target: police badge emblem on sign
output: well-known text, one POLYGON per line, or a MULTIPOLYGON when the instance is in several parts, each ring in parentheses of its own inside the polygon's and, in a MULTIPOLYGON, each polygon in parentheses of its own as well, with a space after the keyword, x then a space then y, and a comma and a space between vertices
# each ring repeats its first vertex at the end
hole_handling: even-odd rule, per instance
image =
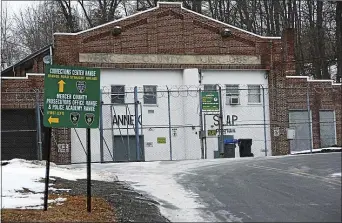
POLYGON ((72 112, 71 114, 70 112, 70 118, 71 122, 75 125, 78 123, 80 116, 80 114, 76 112, 72 112))
POLYGON ((85 113, 85 121, 89 126, 93 123, 95 116, 95 115, 91 113, 87 113, 86 115, 85 113))
POLYGON ((84 93, 86 89, 86 82, 84 81, 77 81, 76 84, 77 89, 79 92, 80 93, 84 93))

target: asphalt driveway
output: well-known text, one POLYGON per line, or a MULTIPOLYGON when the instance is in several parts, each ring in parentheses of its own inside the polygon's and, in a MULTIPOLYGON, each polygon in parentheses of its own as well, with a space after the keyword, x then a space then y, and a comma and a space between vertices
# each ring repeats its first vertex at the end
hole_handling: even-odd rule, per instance
POLYGON ((207 208, 205 208, 201 211, 206 219, 210 215, 220 221, 225 222, 230 221, 263 222, 267 221, 278 222, 298 221, 313 222, 341 222, 341 177, 334 177, 330 174, 341 172, 341 153, 330 153, 326 154, 301 155, 284 157, 280 159, 274 158, 261 158, 249 159, 244 162, 224 162, 219 165, 205 166, 192 171, 188 174, 182 174, 177 181, 187 189, 198 194, 198 199, 205 203, 207 208))

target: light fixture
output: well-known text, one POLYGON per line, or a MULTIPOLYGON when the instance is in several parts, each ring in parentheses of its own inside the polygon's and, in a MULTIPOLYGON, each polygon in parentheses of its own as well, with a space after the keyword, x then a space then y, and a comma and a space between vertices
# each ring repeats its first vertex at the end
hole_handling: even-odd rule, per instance
POLYGON ((227 28, 223 28, 221 32, 221 36, 224 37, 230 37, 232 34, 231 30, 227 28))
POLYGON ((122 27, 120 26, 115 26, 112 31, 112 34, 115 36, 120 35, 122 31, 122 27))

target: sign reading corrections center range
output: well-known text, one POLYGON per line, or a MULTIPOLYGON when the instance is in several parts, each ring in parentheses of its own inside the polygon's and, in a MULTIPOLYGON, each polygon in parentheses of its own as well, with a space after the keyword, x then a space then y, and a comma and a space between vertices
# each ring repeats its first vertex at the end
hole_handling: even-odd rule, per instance
POLYGON ((54 66, 47 66, 45 71, 44 88, 44 126, 49 127, 81 128, 98 128, 99 124, 100 89, 100 69, 94 68, 72 67, 58 66, 52 65, 54 66))

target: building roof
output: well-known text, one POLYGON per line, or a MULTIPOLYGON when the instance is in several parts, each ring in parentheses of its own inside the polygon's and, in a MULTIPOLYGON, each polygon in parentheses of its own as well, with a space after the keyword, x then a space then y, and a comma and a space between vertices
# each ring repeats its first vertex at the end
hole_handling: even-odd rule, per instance
POLYGON ((141 11, 129 16, 124 17, 120 19, 109 22, 89 29, 74 33, 54 33, 54 35, 77 35, 81 34, 98 29, 99 28, 119 22, 136 16, 156 10, 160 7, 161 3, 163 5, 168 5, 166 4, 173 5, 178 5, 180 6, 182 10, 192 13, 196 15, 215 22, 225 26, 229 28, 232 28, 249 34, 259 38, 268 39, 281 39, 281 37, 276 37, 262 36, 242 29, 232 25, 216 20, 212 18, 193 11, 188 9, 184 7, 183 6, 181 2, 158 2, 156 7, 148 9, 144 11, 141 11))
POLYGON ((20 61, 15 64, 10 66, 2 71, 1 72, 1 76, 6 73, 12 70, 24 63, 34 58, 39 55, 43 54, 47 52, 49 52, 50 48, 53 45, 49 44, 51 45, 46 46, 39 50, 38 50, 35 52, 29 55, 20 61))

